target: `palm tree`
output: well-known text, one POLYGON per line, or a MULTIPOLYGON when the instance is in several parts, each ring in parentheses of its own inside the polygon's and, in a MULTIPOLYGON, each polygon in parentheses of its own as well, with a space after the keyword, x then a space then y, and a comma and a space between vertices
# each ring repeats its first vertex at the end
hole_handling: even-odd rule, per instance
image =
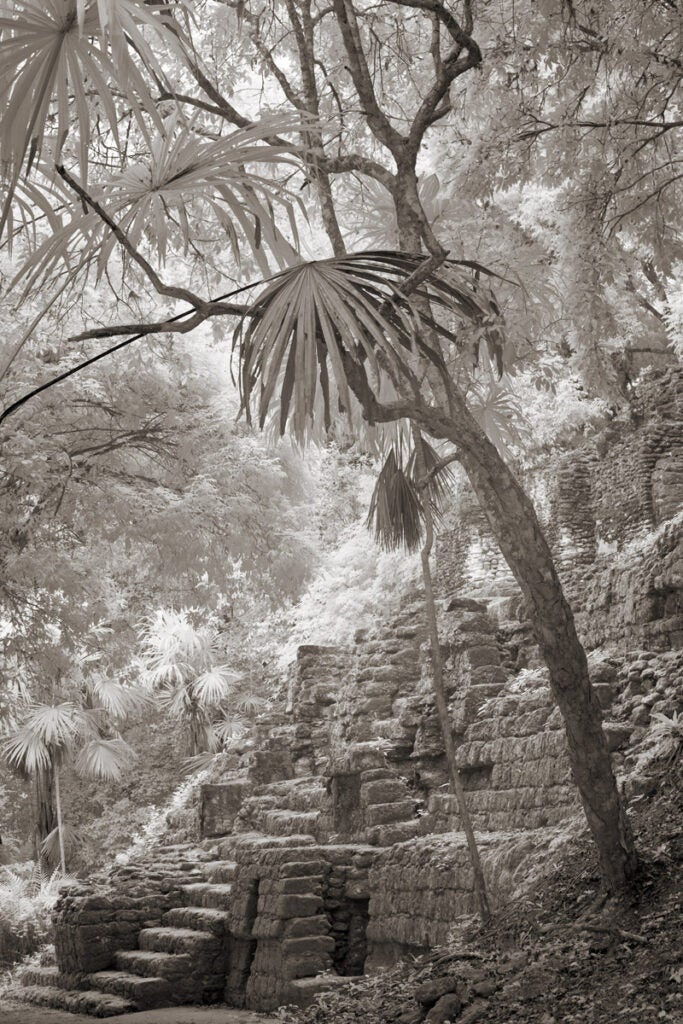
POLYGON ((235 703, 238 698, 245 699, 236 685, 243 682, 243 676, 219 660, 223 654, 220 632, 208 623, 194 625, 190 609, 161 610, 143 624, 141 631, 143 682, 156 693, 161 707, 180 724, 186 736, 189 757, 195 759, 203 752, 216 752, 225 740, 239 728, 239 721, 235 713, 235 703), (232 700, 232 721, 225 718, 232 700))
POLYGON ((73 758, 76 771, 85 777, 112 780, 118 778, 123 768, 133 756, 133 750, 119 737, 107 738, 102 735, 102 708, 86 708, 72 701, 50 704, 28 703, 19 726, 2 744, 2 751, 10 766, 29 776, 42 781, 53 780, 57 827, 44 837, 41 853, 48 853, 53 849, 55 837, 58 845, 61 871, 66 874, 65 828, 63 823, 60 784, 60 770, 68 758, 73 758))

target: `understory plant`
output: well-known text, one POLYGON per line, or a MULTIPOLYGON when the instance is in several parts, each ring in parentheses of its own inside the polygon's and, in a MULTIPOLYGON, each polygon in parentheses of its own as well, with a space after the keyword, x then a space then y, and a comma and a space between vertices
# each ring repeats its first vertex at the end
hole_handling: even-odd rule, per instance
POLYGON ((25 954, 32 953, 51 939, 51 912, 63 886, 76 881, 63 875, 58 869, 49 875, 31 862, 0 868, 0 958, 10 963, 25 954))
POLYGON ((203 767, 206 759, 201 755, 213 755, 242 736, 244 729, 244 716, 257 711, 265 702, 251 688, 247 679, 225 662, 226 653, 220 630, 210 621, 201 621, 196 610, 185 608, 179 610, 161 609, 142 624, 140 635, 142 651, 142 682, 155 694, 161 708, 180 725, 190 759, 190 767, 203 767))

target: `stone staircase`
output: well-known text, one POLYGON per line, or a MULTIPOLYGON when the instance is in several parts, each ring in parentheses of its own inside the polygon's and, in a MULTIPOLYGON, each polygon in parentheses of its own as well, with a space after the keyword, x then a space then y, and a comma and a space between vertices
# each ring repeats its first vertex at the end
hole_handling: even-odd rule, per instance
POLYGON ((115 953, 115 967, 86 974, 63 974, 55 967, 34 968, 23 973, 20 986, 10 991, 11 998, 33 1004, 101 1017, 160 1007, 193 1003, 215 1003, 223 1000, 228 964, 229 908, 235 862, 215 859, 212 851, 184 844, 157 850, 153 860, 119 869, 120 877, 138 882, 163 884, 173 880, 179 883, 174 894, 180 904, 164 912, 159 922, 143 928, 138 935, 138 949, 123 949, 115 953))

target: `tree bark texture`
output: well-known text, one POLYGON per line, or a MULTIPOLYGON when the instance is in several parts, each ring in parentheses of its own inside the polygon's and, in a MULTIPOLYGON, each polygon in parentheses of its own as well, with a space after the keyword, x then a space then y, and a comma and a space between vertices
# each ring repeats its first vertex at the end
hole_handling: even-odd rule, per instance
POLYGON ((35 805, 34 814, 34 859, 40 863, 49 863, 41 851, 42 844, 55 827, 56 822, 53 799, 54 795, 54 780, 52 768, 36 771, 33 780, 33 789, 35 805))

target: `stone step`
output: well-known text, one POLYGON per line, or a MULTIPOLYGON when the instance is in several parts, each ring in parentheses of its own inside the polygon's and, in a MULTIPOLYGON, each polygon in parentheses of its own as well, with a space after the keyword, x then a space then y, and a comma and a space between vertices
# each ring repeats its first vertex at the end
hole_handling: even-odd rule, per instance
POLYGON ((188 905, 223 910, 228 910, 231 904, 232 886, 228 883, 222 884, 205 882, 181 886, 188 901, 188 905))
POLYGON ((218 952, 221 940, 209 932, 166 926, 142 929, 139 935, 139 946, 140 950, 154 951, 194 955, 218 952))
POLYGON ((56 966, 45 966, 43 967, 32 967, 23 970, 19 979, 19 984, 23 987, 35 986, 42 987, 57 987, 65 989, 77 989, 82 986, 83 975, 62 974, 56 966))
POLYGON ((294 980, 290 984, 287 996, 287 1003, 302 1009, 310 1007, 313 1003, 316 997, 322 993, 329 992, 345 988, 349 984, 360 981, 362 976, 338 976, 331 973, 319 976, 294 980))
POLYGON ((101 1018, 134 1012, 138 1009, 136 1004, 121 997, 96 990, 78 990, 66 989, 55 986, 28 985, 24 987, 17 987, 6 991, 8 996, 19 1001, 45 1007, 64 1010, 72 1013, 88 1015, 101 1018))
POLYGON ((266 833, 278 836, 288 836, 302 834, 315 835, 317 825, 319 818, 319 811, 303 812, 296 812, 278 809, 266 812, 263 817, 262 826, 266 833))
POLYGON ((207 881, 213 883, 230 883, 234 878, 236 870, 236 862, 232 861, 213 861, 204 865, 203 878, 207 881))
POLYGON ((171 987, 168 981, 161 977, 143 977, 123 971, 107 970, 94 973, 86 976, 86 980, 91 988, 123 998, 134 1003, 138 1009, 143 1010, 166 1006, 173 1001, 171 987))
POLYGON ((115 958, 117 967, 120 971, 127 972, 150 978, 162 978, 174 983, 179 978, 187 977, 193 971, 193 960, 188 954, 172 954, 160 951, 144 950, 127 950, 117 952, 115 958))
POLYGON ((162 916, 162 923, 172 928, 185 928, 198 931, 208 932, 220 937, 224 935, 229 928, 230 916, 226 911, 198 906, 172 908, 162 916))

